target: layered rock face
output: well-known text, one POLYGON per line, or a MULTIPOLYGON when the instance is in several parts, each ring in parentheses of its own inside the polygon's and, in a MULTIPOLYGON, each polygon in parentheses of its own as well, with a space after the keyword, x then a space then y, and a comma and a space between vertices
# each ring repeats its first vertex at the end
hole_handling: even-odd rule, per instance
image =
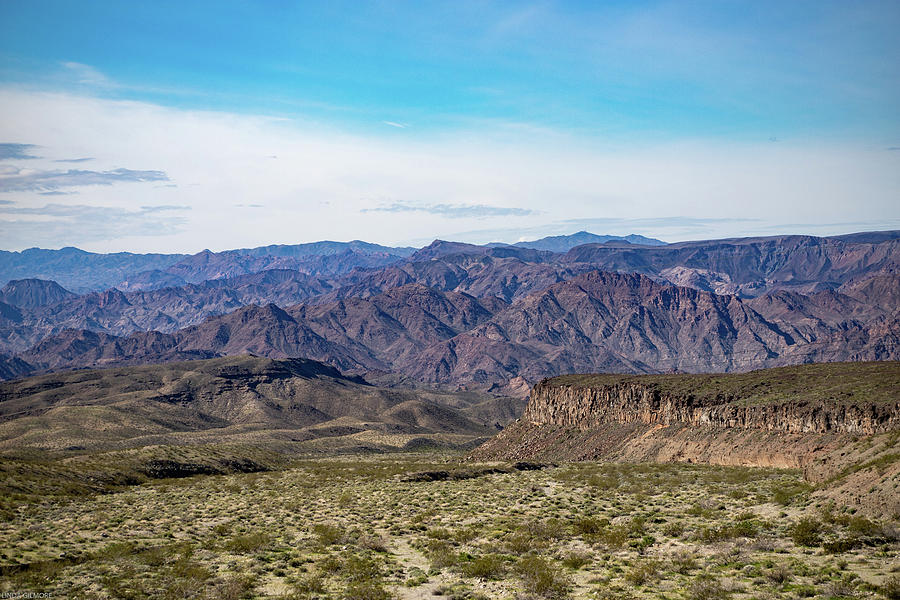
POLYGON ((817 487, 815 495, 882 516, 900 515, 900 497, 895 493, 900 483, 900 362, 805 364, 745 373, 710 375, 574 375, 547 379, 534 386, 522 418, 468 455, 470 460, 539 460, 562 461, 599 460, 633 462, 680 462, 740 466, 802 469, 807 479, 817 487))
POLYGON ((837 400, 792 402, 788 397, 782 403, 752 404, 730 401, 726 398, 699 399, 691 395, 684 396, 663 392, 651 385, 640 383, 620 383, 597 387, 561 385, 546 379, 533 387, 523 419, 531 422, 588 429, 614 423, 625 424, 635 423, 668 426, 679 424, 801 433, 842 433, 870 435, 900 428, 900 401, 863 405, 837 400))

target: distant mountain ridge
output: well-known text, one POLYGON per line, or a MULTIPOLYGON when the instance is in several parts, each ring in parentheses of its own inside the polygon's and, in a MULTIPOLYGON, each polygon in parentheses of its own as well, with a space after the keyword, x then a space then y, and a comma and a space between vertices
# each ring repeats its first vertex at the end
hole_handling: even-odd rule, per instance
POLYGON ((827 238, 783 236, 702 241, 653 246, 617 242, 579 245, 564 253, 514 246, 481 246, 438 240, 404 257, 369 247, 343 248, 330 244, 301 251, 332 252, 301 257, 205 252, 177 261, 126 291, 114 288, 75 296, 52 281, 15 280, 0 292, 0 375, 8 378, 39 370, 204 358, 247 352, 278 358, 308 357, 359 373, 379 373, 427 384, 505 389, 524 376, 528 381, 573 370, 617 370, 634 372, 740 370, 798 362, 895 358, 900 337, 900 239, 897 232, 872 232, 827 238), (166 277, 175 284, 156 287, 166 277))
MULTIPOLYGON (((480 299, 460 292, 443 292, 417 283, 396 287, 369 298, 346 298, 323 304, 301 304, 283 309, 274 305, 245 307, 172 333, 138 332, 125 337, 71 329, 45 339, 17 357, 38 370, 135 364, 250 353, 273 358, 304 357, 316 359, 353 373, 398 373, 416 381, 442 386, 502 390, 517 386, 519 377, 532 382, 549 375, 590 371, 653 373, 675 370, 691 372, 736 371, 806 362, 896 359, 900 354, 900 312, 867 300, 829 291, 808 296, 787 291, 748 300, 653 281, 646 276, 593 271, 547 287, 509 304, 491 297, 480 299)), ((899 278, 877 285, 899 286, 899 278)))
POLYGON ((664 241, 635 234, 623 236, 605 235, 597 235, 583 230, 570 235, 549 236, 537 240, 518 242, 512 245, 519 247, 556 252, 566 252, 574 247, 586 244, 602 244, 612 242, 623 242, 636 245, 657 246, 667 245, 664 241))

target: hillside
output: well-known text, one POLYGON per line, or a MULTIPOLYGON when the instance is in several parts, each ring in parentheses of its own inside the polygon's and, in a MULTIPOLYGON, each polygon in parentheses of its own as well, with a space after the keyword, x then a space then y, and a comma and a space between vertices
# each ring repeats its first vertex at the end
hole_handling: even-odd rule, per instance
POLYGON ((110 450, 162 444, 293 443, 301 447, 327 437, 333 447, 401 447, 415 439, 456 446, 495 433, 499 422, 506 422, 519 410, 504 399, 468 394, 454 395, 373 387, 358 377, 347 377, 331 366, 305 359, 276 360, 247 356, 114 369, 79 371, 35 377, 0 384, 0 452, 19 454, 34 449, 58 451, 69 450, 110 450))
POLYGON ((895 487, 900 483, 900 454, 898 450, 900 423, 900 362, 812 365, 757 371, 745 374, 624 376, 618 375, 577 375, 544 380, 534 387, 522 418, 472 453, 473 460, 617 460, 633 462, 680 462, 804 469, 807 479, 819 486, 818 494, 886 516, 900 513, 895 487))

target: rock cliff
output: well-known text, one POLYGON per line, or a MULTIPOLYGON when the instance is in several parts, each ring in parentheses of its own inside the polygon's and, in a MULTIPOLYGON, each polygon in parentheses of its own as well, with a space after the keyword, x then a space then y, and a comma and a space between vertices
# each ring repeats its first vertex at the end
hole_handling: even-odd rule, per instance
POLYGON ((612 460, 632 462, 682 462, 803 469, 808 480, 820 486, 818 493, 876 514, 889 515, 900 513, 900 500, 894 492, 900 481, 900 362, 873 362, 806 365, 727 375, 578 375, 547 379, 534 386, 522 418, 473 452, 471 460, 612 460))
POLYGON ((900 396, 893 402, 863 404, 834 400, 813 400, 785 398, 781 402, 765 404, 750 404, 718 396, 710 400, 664 392, 649 383, 616 383, 595 388, 556 384, 553 380, 545 380, 534 386, 522 419, 537 423, 569 426, 585 429, 613 423, 625 424, 632 423, 668 426, 679 424, 800 433, 844 433, 870 435, 900 428, 900 396))

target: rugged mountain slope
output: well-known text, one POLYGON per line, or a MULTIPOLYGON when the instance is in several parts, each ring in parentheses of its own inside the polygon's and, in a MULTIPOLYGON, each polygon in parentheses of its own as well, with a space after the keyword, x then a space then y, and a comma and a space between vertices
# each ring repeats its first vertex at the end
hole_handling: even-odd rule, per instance
POLYGON ((900 272, 900 240, 897 232, 881 232, 879 236, 848 236, 841 238, 821 238, 809 236, 783 236, 679 243, 658 247, 585 245, 572 249, 560 261, 564 263, 589 263, 605 270, 633 272, 662 277, 683 285, 696 279, 697 287, 706 287, 718 293, 729 293, 752 297, 779 289, 787 289, 805 293, 836 288, 847 282, 876 274, 895 274, 900 272))
POLYGON ((353 436, 367 431, 392 436, 429 436, 437 434, 455 436, 460 443, 496 432, 495 422, 506 411, 501 401, 496 411, 484 410, 485 398, 377 388, 321 363, 302 359, 278 360, 241 356, 210 360, 48 375, 0 384, 0 449, 21 452, 26 448, 61 449, 74 445, 90 449, 105 449, 163 443, 199 443, 214 439, 219 443, 249 438, 303 441, 317 438, 353 436))
MULTIPOLYGON (((511 305, 488 322, 429 349, 403 370, 424 380, 442 382, 494 382, 520 375, 534 382, 544 375, 584 371, 645 372, 685 371, 690 372, 731 371, 817 360, 834 360, 852 354, 855 359, 895 358, 900 347, 894 345, 893 325, 878 320, 873 327, 842 321, 837 317, 828 323, 818 322, 814 332, 804 334, 778 311, 772 311, 768 318, 740 299, 681 287, 661 285, 644 276, 594 272, 560 283, 511 305)), ((806 310, 806 296, 795 295, 795 308, 786 312, 790 319, 806 310)))
POLYGON ((570 375, 542 381, 534 387, 522 418, 471 454, 474 460, 509 460, 538 459, 571 460, 616 459, 629 461, 688 462, 803 468, 811 482, 822 484, 821 495, 838 494, 843 501, 863 506, 870 512, 891 516, 900 510, 895 488, 900 482, 900 461, 896 452, 900 427, 900 362, 809 364, 742 374, 625 376, 619 375, 570 375))
POLYGON ((70 330, 51 337, 18 356, 38 370, 179 359, 183 356, 235 355, 248 352, 273 358, 304 357, 320 360, 352 372, 399 373, 414 380, 441 385, 507 389, 554 374, 589 371, 654 373, 675 370, 692 372, 731 371, 815 361, 892 359, 900 355, 900 325, 896 316, 847 296, 828 291, 813 298, 789 293, 748 300, 662 284, 640 275, 590 272, 525 297, 509 305, 497 299, 482 299, 456 292, 443 292, 417 284, 405 285, 368 298, 348 298, 325 304, 300 304, 284 310, 274 305, 244 307, 170 334, 141 332, 124 337, 70 330))
POLYGON ((338 276, 357 268, 381 268, 399 261, 403 257, 383 252, 369 253, 352 250, 322 255, 293 256, 282 254, 272 255, 244 254, 239 251, 216 253, 206 250, 182 260, 162 271, 147 271, 138 273, 116 285, 120 289, 132 291, 147 290, 235 277, 271 270, 293 270, 307 275, 338 276))
POLYGON ((438 241, 405 259, 392 252, 366 254, 366 248, 317 248, 324 254, 296 256, 295 246, 217 253, 206 252, 187 258, 165 271, 137 274, 121 286, 134 290, 122 296, 115 290, 73 298, 47 306, 26 307, 15 324, 0 321, 0 353, 23 351, 45 337, 71 327, 119 335, 150 329, 171 332, 252 303, 289 306, 303 301, 326 304, 345 298, 369 298, 396 287, 417 283, 446 292, 464 292, 486 301, 491 298, 512 302, 583 273, 598 269, 641 272, 655 279, 706 291, 754 296, 764 291, 833 290, 891 312, 891 303, 900 293, 896 289, 898 240, 884 233, 877 236, 853 236, 846 238, 811 238, 791 237, 687 243, 656 248, 622 245, 581 246, 564 255, 510 246, 494 248, 438 241), (186 279, 214 278, 195 284, 182 284, 186 279))
POLYGON ((56 304, 64 300, 74 297, 75 295, 53 281, 37 279, 10 280, 0 291, 0 300, 14 306, 27 309, 32 309, 44 306, 56 304))
POLYGON ((0 283, 4 284, 10 280, 33 278, 57 281, 64 288, 79 293, 112 287, 130 273, 154 269, 164 269, 182 259, 184 255, 116 253, 110 254, 102 254, 87 252, 76 248, 68 247, 57 250, 48 250, 33 248, 18 252, 0 251, 0 283))

